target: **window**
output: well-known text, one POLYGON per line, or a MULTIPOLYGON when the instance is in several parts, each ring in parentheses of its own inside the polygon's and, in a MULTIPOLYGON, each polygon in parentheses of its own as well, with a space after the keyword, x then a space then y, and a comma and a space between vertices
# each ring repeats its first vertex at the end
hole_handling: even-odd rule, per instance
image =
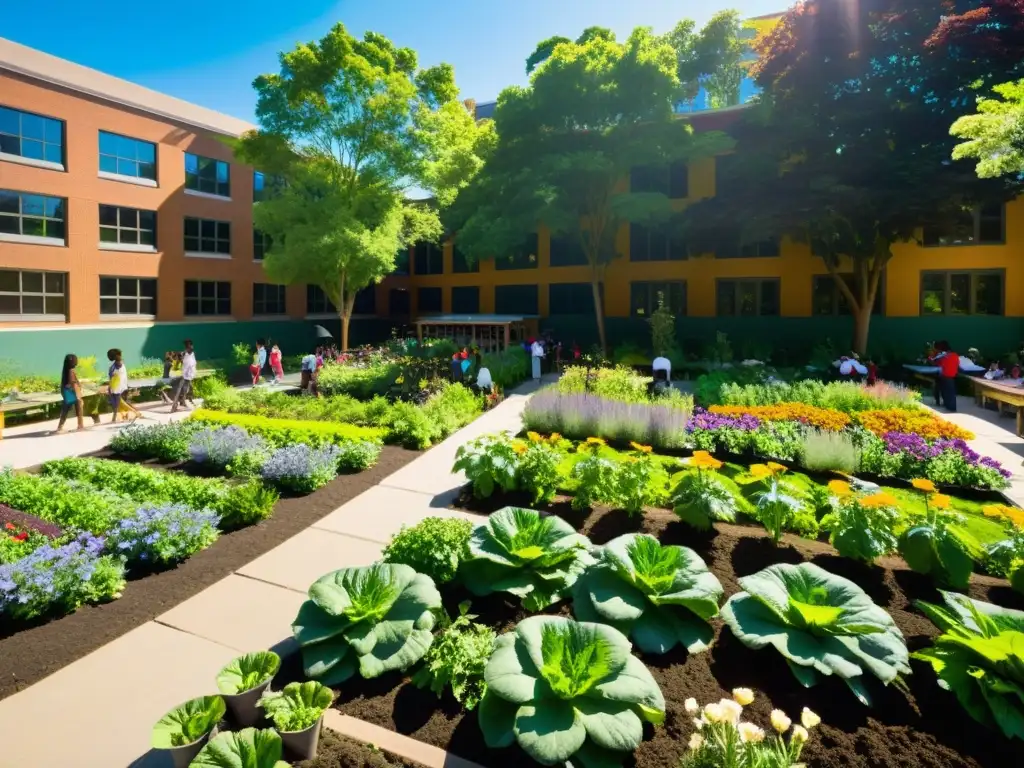
MULTIPOLYGON (((591 283, 555 283, 549 285, 549 315, 590 315, 594 313, 593 292, 591 283)), ((603 298, 603 283, 598 286, 603 298)))
POLYGON ((99 131, 99 172, 141 179, 156 181, 156 145, 150 142, 131 138, 108 132, 99 131))
POLYGON ((123 207, 99 204, 100 243, 138 245, 155 247, 156 212, 123 207))
POLYGON ((0 316, 17 316, 21 318, 35 318, 64 320, 66 316, 66 273, 10 270, 0 270, 0 316))
POLYGON ((776 316, 780 314, 779 303, 780 280, 776 279, 752 279, 748 280, 717 280, 717 316, 776 316))
POLYGON ((736 183, 736 175, 737 155, 732 154, 715 157, 715 192, 716 196, 728 195, 732 190, 736 183))
POLYGON ((631 316, 648 317, 658 308, 660 295, 669 309, 676 317, 685 316, 687 311, 686 301, 687 295, 685 281, 658 282, 635 281, 630 284, 630 290, 631 316))
POLYGON ((636 262, 645 261, 674 261, 685 260, 687 256, 685 243, 680 239, 671 237, 661 230, 633 222, 630 226, 630 261, 636 262))
POLYGON ((550 235, 550 263, 551 267, 585 266, 589 263, 578 237, 574 235, 560 234, 562 235, 550 235))
POLYGON ((253 176, 253 202, 258 202, 262 200, 265 186, 265 177, 263 173, 258 171, 254 171, 253 176))
POLYGON ((307 314, 312 315, 323 314, 338 315, 337 309, 328 298, 322 288, 318 285, 311 284, 307 286, 307 314))
POLYGON ((64 242, 66 229, 65 213, 66 205, 65 199, 0 189, 0 240, 5 235, 29 238, 44 238, 64 242))
POLYGON ((439 287, 422 287, 418 289, 417 298, 418 311, 420 314, 427 313, 440 313, 442 310, 442 289, 439 287))
POLYGON ((513 270, 537 268, 538 264, 537 254, 538 250, 538 237, 536 233, 532 233, 524 241, 522 245, 504 256, 495 258, 495 267, 499 270, 513 270))
POLYGON ((495 313, 500 314, 525 315, 539 315, 538 285, 500 285, 495 287, 495 313))
POLYGON ((480 312, 480 288, 475 286, 458 286, 452 288, 451 299, 452 313, 457 314, 475 314, 480 312))
POLYGON ((230 256, 231 247, 230 240, 230 223, 228 222, 186 217, 184 224, 184 249, 186 253, 213 254, 230 256))
POLYGON ((921 272, 921 315, 939 314, 956 315, 1002 315, 1004 311, 1004 273, 1000 269, 991 271, 921 272))
POLYGON ((229 163, 185 152, 186 190, 224 197, 230 197, 230 186, 229 163))
POLYGON ((353 315, 376 315, 376 285, 372 284, 361 289, 356 293, 353 308, 353 315))
POLYGON ((469 261, 463 252, 458 249, 457 245, 453 244, 453 273, 478 273, 480 269, 479 259, 469 261))
POLYGON ((975 207, 971 210, 966 210, 953 220, 940 227, 925 227, 923 233, 924 246, 951 246, 1001 244, 1005 243, 1005 233, 1004 220, 1005 208, 1002 202, 975 207))
POLYGON ((229 316, 231 312, 231 283, 224 281, 209 281, 185 280, 185 300, 184 315, 189 316, 229 316))
POLYGON ((738 236, 728 238, 717 247, 714 255, 716 259, 775 257, 780 256, 779 238, 768 238, 764 240, 751 242, 742 242, 738 236))
POLYGON ((673 199, 686 198, 688 194, 688 167, 683 161, 676 161, 668 165, 657 165, 635 166, 631 169, 630 178, 630 192, 661 193, 673 199))
POLYGON ((59 120, 0 106, 0 153, 64 166, 64 122, 59 120))
POLYGON ((267 315, 282 315, 286 313, 286 290, 284 285, 253 283, 253 314, 258 316, 267 315))
POLYGON ((394 288, 389 290, 389 312, 392 317, 396 316, 405 318, 410 315, 410 292, 406 289, 396 289, 394 288))
POLYGON ((266 253, 270 250, 272 243, 270 236, 266 235, 260 231, 254 228, 253 230, 254 250, 254 261, 262 261, 265 257, 266 253))
POLYGON ((99 280, 100 302, 100 315, 156 316, 156 280, 146 278, 101 276, 99 280))
MULTIPOLYGON (((812 289, 812 314, 816 316, 843 315, 851 315, 849 303, 831 275, 813 276, 812 289)), ((880 280, 871 314, 879 315, 883 313, 884 302, 883 297, 884 280, 880 280)), ((856 295, 854 279, 852 274, 843 274, 839 276, 856 295)))
POLYGON ((395 268, 392 274, 397 275, 409 275, 410 259, 409 248, 402 248, 397 252, 395 259, 395 268))
POLYGON ((427 242, 421 242, 415 245, 414 252, 414 269, 416 275, 422 275, 443 274, 443 245, 427 242))

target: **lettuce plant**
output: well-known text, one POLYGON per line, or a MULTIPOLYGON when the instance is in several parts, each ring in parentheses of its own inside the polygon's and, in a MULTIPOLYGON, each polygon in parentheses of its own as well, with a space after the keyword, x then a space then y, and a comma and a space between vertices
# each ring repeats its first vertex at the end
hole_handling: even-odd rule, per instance
POLYGON ((151 744, 154 748, 161 749, 183 746, 194 743, 212 730, 215 725, 225 716, 226 706, 222 696, 202 696, 187 701, 168 712, 155 724, 152 733, 151 744))
POLYGON ((879 492, 864 496, 851 492, 845 492, 838 497, 836 507, 820 521, 822 528, 829 531, 829 541, 842 556, 870 564, 880 557, 895 552, 899 546, 896 531, 901 519, 895 498, 884 492, 879 492))
POLYGON ((254 728, 246 728, 240 731, 221 732, 207 743, 190 764, 190 768, 289 768, 290 764, 282 759, 283 743, 279 734, 272 730, 258 730, 254 728))
POLYGON ((654 537, 646 534, 627 534, 616 538, 598 550, 599 562, 586 570, 573 587, 573 611, 577 619, 605 623, 614 626, 627 635, 644 653, 665 653, 681 642, 692 654, 705 650, 712 644, 713 632, 707 621, 718 613, 718 606, 724 592, 720 583, 697 554, 686 547, 663 545, 654 537))
POLYGON ((486 692, 480 704, 478 719, 487 746, 493 749, 517 744, 532 758, 543 765, 618 766, 643 741, 643 721, 660 724, 665 718, 665 702, 662 692, 647 667, 631 653, 631 645, 626 636, 608 624, 577 622, 562 617, 534 616, 521 621, 513 631, 500 635, 485 671, 486 692))
POLYGON ((798 565, 778 564, 738 580, 743 591, 732 596, 722 608, 722 617, 738 640, 756 650, 771 645, 784 656, 798 681, 806 687, 816 685, 820 675, 835 675, 842 678, 862 703, 871 704, 863 679, 865 672, 873 674, 887 685, 901 674, 909 674, 908 651, 902 634, 889 614, 877 605, 853 582, 833 574, 811 563, 798 565))
POLYGON ((542 516, 535 510, 507 507, 490 515, 486 522, 476 526, 470 539, 468 558, 464 561, 461 572, 462 581, 474 595, 483 596, 499 591, 509 592, 522 599, 527 611, 538 611, 562 599, 586 567, 595 561, 589 553, 590 541, 558 516, 542 516))
POLYGON ((309 599, 302 605, 292 627, 294 636, 300 646, 306 675, 328 686, 341 684, 359 670, 363 677, 372 678, 386 672, 406 669, 421 659, 431 644, 436 612, 441 609, 441 597, 430 577, 416 572, 408 565, 379 563, 370 566, 344 569, 327 574, 312 584, 308 592, 309 599))
POLYGON ((274 723, 276 729, 281 732, 296 732, 305 730, 316 724, 335 698, 332 690, 317 681, 288 683, 281 692, 265 692, 258 703, 274 723))
POLYGON ((474 496, 478 498, 487 498, 497 491, 510 492, 516 490, 519 457, 508 435, 504 434, 488 435, 460 446, 457 450, 453 471, 462 471, 471 485, 474 496))
POLYGON ((899 540, 898 551, 913 571, 930 575, 940 584, 955 589, 966 590, 973 567, 973 561, 964 544, 950 526, 964 522, 965 517, 955 514, 941 514, 930 501, 925 518, 904 531, 899 540))
POLYGON ((943 633, 935 639, 933 646, 914 653, 913 658, 928 662, 937 675, 940 687, 954 693, 960 703, 976 721, 1002 732, 1005 737, 1024 740, 1024 612, 974 600, 963 595, 941 591, 944 607, 917 600, 914 605, 925 613, 943 633))
POLYGON ((280 657, 272 651, 259 651, 237 657, 220 670, 217 676, 217 686, 222 694, 233 695, 252 690, 272 678, 277 672, 280 666, 280 657))
POLYGON ((671 492, 670 503, 674 512, 684 522, 699 530, 710 530, 713 521, 735 522, 738 509, 736 497, 723 483, 717 474, 703 469, 683 471, 674 477, 675 484, 671 492))

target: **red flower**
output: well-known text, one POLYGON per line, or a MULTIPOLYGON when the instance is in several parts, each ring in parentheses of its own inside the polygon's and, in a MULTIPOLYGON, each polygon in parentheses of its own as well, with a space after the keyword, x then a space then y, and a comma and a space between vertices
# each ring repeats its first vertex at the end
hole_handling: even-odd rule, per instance
POLYGON ((28 537, 28 533, 24 531, 12 537, 16 541, 21 542, 25 541, 28 537))
POLYGON ((5 528, 8 530, 16 530, 16 526, 12 523, 8 522, 7 524, 6 522, 5 528))

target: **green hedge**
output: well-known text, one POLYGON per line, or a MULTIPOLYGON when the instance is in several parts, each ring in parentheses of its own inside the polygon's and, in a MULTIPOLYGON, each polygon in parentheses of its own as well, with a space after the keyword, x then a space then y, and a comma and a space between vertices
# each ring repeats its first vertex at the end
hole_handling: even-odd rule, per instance
POLYGON ((305 443, 315 447, 327 443, 340 444, 352 441, 360 441, 383 442, 384 430, 347 424, 269 418, 262 416, 236 414, 200 409, 191 414, 190 420, 205 424, 217 426, 239 426, 251 434, 259 435, 276 447, 282 447, 296 443, 305 443))

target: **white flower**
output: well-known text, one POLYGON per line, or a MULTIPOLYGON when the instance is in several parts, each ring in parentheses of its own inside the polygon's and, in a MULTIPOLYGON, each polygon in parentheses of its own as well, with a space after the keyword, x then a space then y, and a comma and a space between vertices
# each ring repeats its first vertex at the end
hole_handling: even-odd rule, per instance
POLYGON ((738 729, 742 742, 749 742, 758 743, 764 740, 765 734, 763 730, 752 723, 744 722, 739 724, 738 729))
POLYGON ((794 727, 791 737, 791 743, 793 744, 800 745, 807 741, 809 735, 807 730, 802 726, 799 725, 794 727))
POLYGON ((814 712, 808 708, 804 707, 801 714, 801 722, 804 728, 811 729, 820 724, 821 718, 814 712))
POLYGON ((704 740, 703 736, 699 733, 695 733, 691 735, 689 741, 688 746, 691 751, 697 751, 703 746, 704 740))
POLYGON ((716 703, 710 703, 705 706, 703 717, 710 723, 715 723, 722 722, 725 718, 725 714, 721 705, 716 703))
POLYGON ((752 690, 748 688, 736 688, 732 690, 732 696, 735 701, 742 706, 746 706, 750 704, 754 701, 755 696, 752 690))
POLYGON ((703 716, 699 718, 693 718, 693 723, 696 729, 700 730, 704 728, 708 723, 708 722, 703 716))
POLYGON ((792 723, 792 720, 782 710, 776 709, 771 712, 770 720, 773 728, 780 734, 788 730, 792 723))
POLYGON ((700 708, 695 698, 692 697, 685 700, 684 705, 685 710, 688 714, 693 715, 697 713, 700 708))
POLYGON ((718 703, 724 714, 724 720, 733 724, 737 723, 742 713, 742 707, 737 702, 730 699, 723 699, 718 703))

